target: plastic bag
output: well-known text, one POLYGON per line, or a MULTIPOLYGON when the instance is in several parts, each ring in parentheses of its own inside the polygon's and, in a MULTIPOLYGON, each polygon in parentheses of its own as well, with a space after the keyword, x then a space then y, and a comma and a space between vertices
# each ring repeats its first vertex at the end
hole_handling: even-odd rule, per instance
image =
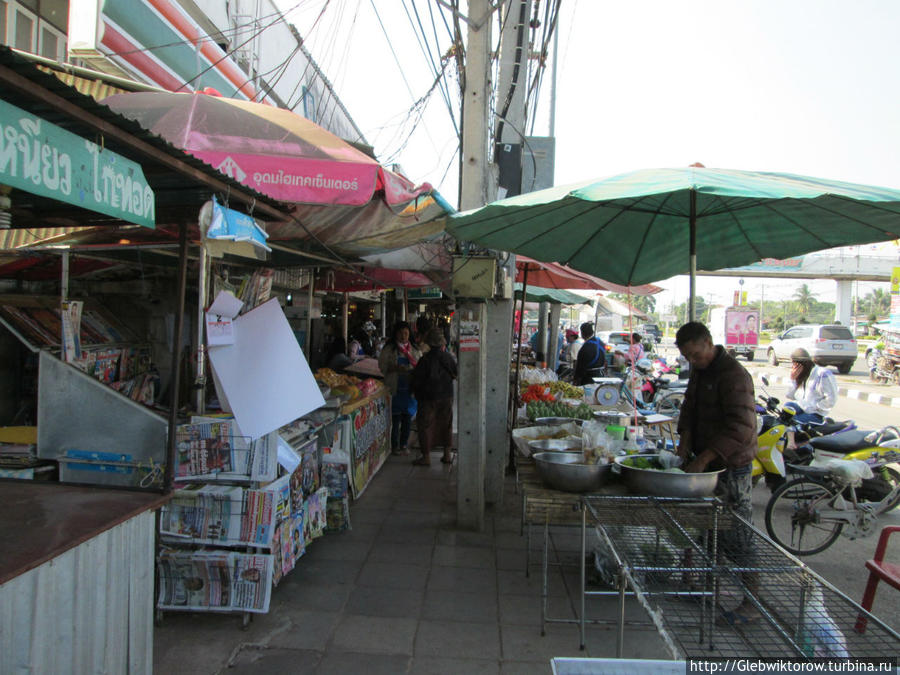
POLYGON ((857 486, 861 485, 863 480, 875 477, 870 467, 866 462, 859 460, 834 459, 827 462, 825 466, 831 473, 835 481, 844 485, 857 486))
POLYGON ((680 468, 683 462, 682 458, 676 454, 667 450, 661 450, 659 454, 658 460, 663 469, 666 470, 674 468, 680 468))
POLYGON ((613 455, 612 446, 612 440, 606 431, 606 423, 594 420, 588 420, 582 426, 582 449, 585 463, 591 463, 591 464, 611 461, 613 455))
POLYGON ((804 612, 802 629, 800 633, 800 646, 806 656, 820 658, 849 658, 845 637, 828 613, 824 603, 821 589, 817 586, 813 586, 808 596, 804 612))
POLYGON ((548 368, 542 369, 523 366, 520 375, 520 382, 531 384, 552 382, 558 380, 558 376, 554 370, 548 368))

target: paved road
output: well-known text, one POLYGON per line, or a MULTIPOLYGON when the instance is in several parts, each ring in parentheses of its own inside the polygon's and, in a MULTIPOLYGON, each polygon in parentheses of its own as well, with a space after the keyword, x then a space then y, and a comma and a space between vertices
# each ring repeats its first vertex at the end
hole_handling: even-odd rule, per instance
MULTIPOLYGON (((842 536, 832 547, 824 552, 804 559, 809 566, 858 603, 861 599, 869 573, 864 566, 866 560, 873 556, 877 540, 877 533, 854 542, 842 536)), ((854 419, 859 428, 878 428, 890 424, 900 426, 900 408, 840 396, 831 416, 837 419, 854 419)), ((867 391, 877 391, 886 395, 900 397, 900 388, 895 385, 876 385, 870 382, 864 360, 860 357, 848 375, 836 374, 840 386, 867 391)), ((873 611, 895 630, 900 632, 900 598, 897 591, 882 583, 878 590, 873 611)), ((763 515, 771 492, 761 483, 755 489, 753 497, 754 507, 754 523, 765 532, 763 515)), ((746 364, 755 381, 765 372, 787 379, 788 365, 771 366, 758 360, 746 364)), ((900 525, 900 508, 881 517, 880 525, 900 525)), ((767 388, 771 394, 785 401, 785 385, 775 384, 767 388)), ((900 535, 895 535, 897 542, 890 547, 896 557, 900 556, 900 535)), ((674 345, 664 345, 667 355, 674 354, 674 345)))
MULTIPOLYGON (((866 394, 877 394, 887 398, 900 398, 900 386, 892 384, 881 384, 872 382, 863 356, 861 355, 855 362, 849 374, 842 375, 833 368, 830 368, 835 374, 839 387, 846 388, 866 394)), ((785 378, 789 376, 790 362, 783 361, 777 366, 769 365, 765 359, 765 346, 757 350, 757 355, 754 361, 749 362, 742 358, 739 359, 756 379, 761 374, 773 374, 777 377, 785 378)), ((672 338, 666 338, 658 348, 668 361, 678 356, 672 338)), ((895 418, 900 422, 900 409, 897 409, 895 418)))

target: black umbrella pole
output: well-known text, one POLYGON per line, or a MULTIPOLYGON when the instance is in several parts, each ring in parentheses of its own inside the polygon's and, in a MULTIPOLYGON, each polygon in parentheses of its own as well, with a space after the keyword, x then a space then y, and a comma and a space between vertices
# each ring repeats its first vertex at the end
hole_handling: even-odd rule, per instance
MULTIPOLYGON (((527 290, 528 274, 528 268, 526 264, 524 271, 522 293, 522 300, 519 321, 518 341, 516 345, 517 352, 516 359, 516 369, 513 394, 513 409, 508 426, 511 428, 515 426, 515 419, 518 408, 518 397, 520 377, 521 359, 521 348, 523 336, 524 322, 524 308, 527 290)), ((513 335, 516 335, 515 326, 515 311, 513 317, 513 335)))
POLYGON ((179 264, 178 295, 177 301, 178 311, 176 317, 173 345, 172 363, 170 379, 170 400, 171 408, 169 412, 168 431, 168 438, 163 488, 166 493, 171 492, 174 476, 177 418, 178 420, 181 361, 182 352, 181 347, 183 331, 188 257, 187 252, 187 225, 182 222, 179 227, 179 264))

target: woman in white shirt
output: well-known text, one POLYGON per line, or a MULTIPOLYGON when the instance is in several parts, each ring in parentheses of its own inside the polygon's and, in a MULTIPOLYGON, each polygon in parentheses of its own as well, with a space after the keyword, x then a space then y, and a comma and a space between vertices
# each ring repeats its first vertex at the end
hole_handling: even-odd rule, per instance
POLYGON ((792 366, 790 376, 791 382, 786 394, 787 398, 797 402, 795 406, 801 409, 799 413, 795 414, 794 419, 799 422, 822 423, 837 401, 838 388, 835 376, 827 367, 815 366, 808 352, 804 349, 798 348, 791 353, 792 366))

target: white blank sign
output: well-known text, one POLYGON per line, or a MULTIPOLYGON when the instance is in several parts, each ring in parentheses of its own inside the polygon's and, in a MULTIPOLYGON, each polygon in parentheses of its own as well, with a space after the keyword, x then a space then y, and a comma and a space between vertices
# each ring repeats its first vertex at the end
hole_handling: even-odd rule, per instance
POLYGON ((210 362, 242 433, 256 439, 323 405, 324 400, 301 349, 277 300, 273 299, 234 319, 234 344, 209 347, 210 362))

